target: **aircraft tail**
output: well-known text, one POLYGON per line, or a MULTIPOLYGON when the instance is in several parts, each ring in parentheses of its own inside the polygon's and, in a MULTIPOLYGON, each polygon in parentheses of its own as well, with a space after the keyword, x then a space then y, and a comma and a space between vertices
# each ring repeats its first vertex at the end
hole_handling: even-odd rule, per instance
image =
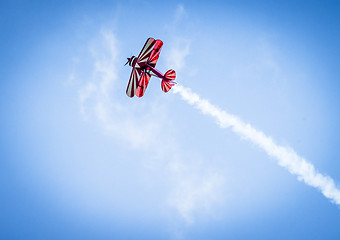
POLYGON ((171 69, 169 70, 165 73, 163 78, 161 82, 161 87, 164 92, 168 92, 172 87, 173 86, 177 83, 175 82, 174 81, 176 77, 176 72, 173 70, 171 69))

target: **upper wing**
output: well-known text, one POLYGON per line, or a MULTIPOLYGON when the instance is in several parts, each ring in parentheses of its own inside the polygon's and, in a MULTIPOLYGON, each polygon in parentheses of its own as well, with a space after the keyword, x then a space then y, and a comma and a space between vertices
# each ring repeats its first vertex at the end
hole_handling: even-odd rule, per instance
POLYGON ((148 60, 150 56, 156 41, 156 40, 152 38, 148 38, 141 51, 139 55, 138 56, 138 62, 142 64, 142 65, 147 63, 147 59, 148 60))
POLYGON ((126 92, 127 96, 132 97, 135 95, 136 90, 138 86, 139 79, 141 75, 142 72, 140 68, 138 68, 134 67, 132 70, 129 81, 126 92))
POLYGON ((156 40, 152 38, 148 38, 138 57, 138 61, 140 65, 143 65, 147 63, 154 67, 155 67, 157 61, 159 56, 160 51, 163 45, 163 42, 160 40, 156 40))
POLYGON ((135 93, 137 97, 142 97, 144 94, 149 82, 151 76, 148 72, 142 71, 140 79, 138 83, 138 86, 135 93))

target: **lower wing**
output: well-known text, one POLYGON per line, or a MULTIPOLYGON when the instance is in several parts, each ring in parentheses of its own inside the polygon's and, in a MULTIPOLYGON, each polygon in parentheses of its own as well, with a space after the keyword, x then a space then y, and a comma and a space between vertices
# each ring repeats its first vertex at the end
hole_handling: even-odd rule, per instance
POLYGON ((128 84, 126 92, 127 96, 132 97, 134 97, 136 90, 138 86, 138 82, 140 78, 142 72, 140 68, 133 67, 128 84))
POLYGON ((142 97, 144 94, 149 82, 151 76, 148 72, 144 71, 142 71, 141 74, 141 76, 138 83, 138 86, 135 93, 137 97, 142 97))

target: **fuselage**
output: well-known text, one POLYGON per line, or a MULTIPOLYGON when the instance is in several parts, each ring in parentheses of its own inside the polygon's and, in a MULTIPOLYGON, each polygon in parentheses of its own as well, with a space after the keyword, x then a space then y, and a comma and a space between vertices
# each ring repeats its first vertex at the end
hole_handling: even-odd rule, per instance
POLYGON ((163 79, 164 75, 157 69, 153 67, 147 63, 140 63, 138 58, 134 56, 130 57, 132 58, 128 58, 128 60, 129 66, 133 67, 137 67, 142 69, 142 70, 147 72, 150 71, 154 73, 154 76, 156 76, 162 79, 163 79))

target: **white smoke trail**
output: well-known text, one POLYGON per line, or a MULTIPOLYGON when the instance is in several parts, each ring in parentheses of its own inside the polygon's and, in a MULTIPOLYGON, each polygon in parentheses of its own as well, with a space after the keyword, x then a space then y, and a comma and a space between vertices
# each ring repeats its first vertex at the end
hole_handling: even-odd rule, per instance
POLYGON ((197 94, 193 93, 190 89, 179 85, 173 87, 174 93, 178 93, 181 95, 182 99, 199 109, 202 113, 214 117, 221 128, 231 127, 233 131, 243 138, 244 138, 254 143, 265 151, 268 155, 277 159, 280 166, 287 168, 289 172, 297 176, 299 180, 303 180, 306 184, 319 189, 323 195, 338 205, 340 205, 340 190, 335 185, 333 179, 327 176, 320 174, 311 163, 307 162, 304 158, 300 157, 293 149, 277 145, 273 140, 262 132, 243 122, 238 118, 224 111, 213 105, 209 101, 200 98, 197 94))

